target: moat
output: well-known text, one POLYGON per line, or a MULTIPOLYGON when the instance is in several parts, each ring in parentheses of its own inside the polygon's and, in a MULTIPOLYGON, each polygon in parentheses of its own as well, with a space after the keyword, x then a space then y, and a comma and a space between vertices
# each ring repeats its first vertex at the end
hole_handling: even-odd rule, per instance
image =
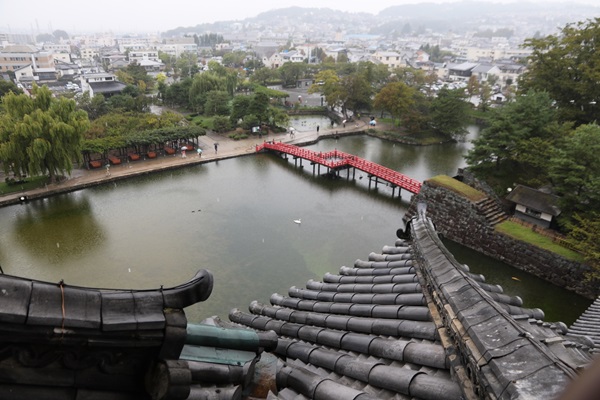
MULTIPOLYGON (((186 311, 191 322, 212 315, 226 316, 232 307, 244 307, 253 300, 267 301, 273 292, 285 293, 290 286, 298 285, 349 264, 385 243, 392 243, 410 199, 410 193, 403 191, 401 199, 390 197, 391 189, 381 185, 377 191, 367 189, 367 180, 357 174, 356 182, 313 177, 310 168, 301 169, 268 153, 164 172, 19 205, 0 209, 0 263, 5 273, 56 282, 62 279, 73 285, 128 288, 145 288, 174 285, 191 277, 198 268, 208 268, 215 275, 215 287, 208 301, 186 311), (302 219, 302 224, 294 224, 294 219, 302 219)), ((324 140, 309 148, 320 151, 342 150, 398 170, 415 179, 423 180, 438 174, 453 175, 464 163, 462 157, 469 143, 422 147, 403 146, 363 136, 354 136, 337 140, 324 140)), ((477 271, 477 264, 488 266, 493 263, 488 259, 477 255, 464 261, 458 260, 469 264, 473 272, 484 273, 489 282, 500 283, 507 293, 522 296, 526 306, 543 308, 546 313, 546 321, 559 320, 570 323, 589 305, 589 301, 498 263, 484 271, 477 271), (520 281, 510 279, 518 273, 520 281)))

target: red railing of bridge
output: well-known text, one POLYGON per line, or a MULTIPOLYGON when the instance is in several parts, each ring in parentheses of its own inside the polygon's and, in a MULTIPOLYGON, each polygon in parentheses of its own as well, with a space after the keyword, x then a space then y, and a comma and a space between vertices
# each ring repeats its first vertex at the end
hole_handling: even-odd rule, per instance
POLYGON ((348 166, 353 167, 371 175, 375 176, 413 193, 419 193, 422 183, 414 179, 408 177, 396 171, 353 155, 336 150, 327 152, 318 152, 306 149, 291 144, 266 142, 261 145, 256 146, 256 152, 260 151, 264 149, 277 151, 307 160, 327 167, 332 169, 336 169, 348 166))

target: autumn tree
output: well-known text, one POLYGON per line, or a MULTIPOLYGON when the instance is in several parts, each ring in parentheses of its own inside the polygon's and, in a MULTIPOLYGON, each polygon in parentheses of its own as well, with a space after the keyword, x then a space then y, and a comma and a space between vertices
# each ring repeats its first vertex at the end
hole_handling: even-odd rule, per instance
POLYGON ((21 94, 8 93, 3 99, 3 111, 0 115, 0 158, 4 161, 3 165, 5 173, 11 172, 17 176, 25 174, 35 175, 48 174, 51 182, 56 181, 61 174, 70 173, 73 168, 73 161, 81 161, 81 146, 83 135, 89 125, 89 120, 85 112, 76 109, 75 101, 64 98, 53 98, 49 88, 33 86, 32 97, 21 94))

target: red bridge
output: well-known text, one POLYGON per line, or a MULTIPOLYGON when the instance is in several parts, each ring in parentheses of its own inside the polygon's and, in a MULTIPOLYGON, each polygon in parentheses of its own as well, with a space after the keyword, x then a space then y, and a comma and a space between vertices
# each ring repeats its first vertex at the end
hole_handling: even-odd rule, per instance
POLYGON ((317 152, 289 144, 281 143, 266 142, 261 145, 257 145, 256 151, 268 150, 290 155, 297 159, 304 159, 310 161, 312 165, 324 166, 333 171, 338 171, 342 169, 354 168, 363 171, 369 175, 370 183, 373 178, 376 186, 380 179, 391 184, 394 191, 396 187, 404 189, 416 194, 419 193, 422 183, 414 179, 408 177, 396 171, 366 160, 354 155, 346 153, 336 150, 328 152, 317 152))

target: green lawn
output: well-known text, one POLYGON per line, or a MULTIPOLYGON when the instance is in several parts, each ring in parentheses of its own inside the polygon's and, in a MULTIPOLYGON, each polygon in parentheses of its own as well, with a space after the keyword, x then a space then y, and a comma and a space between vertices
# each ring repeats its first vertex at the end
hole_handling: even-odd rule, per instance
POLYGON ((427 180, 432 185, 444 187, 457 193, 465 197, 474 202, 484 199, 486 195, 480 191, 453 178, 446 175, 439 175, 434 177, 427 180))
POLYGON ((39 188, 43 186, 48 183, 48 176, 40 176, 36 177, 26 178, 24 183, 12 184, 10 185, 5 182, 0 182, 0 195, 4 195, 19 192, 25 190, 29 190, 39 188))
POLYGON ((505 221, 495 226, 495 229, 498 231, 516 239, 536 246, 546 250, 551 251, 573 261, 580 262, 584 262, 583 256, 580 254, 564 247, 550 238, 533 231, 528 227, 522 225, 511 221, 505 221))

